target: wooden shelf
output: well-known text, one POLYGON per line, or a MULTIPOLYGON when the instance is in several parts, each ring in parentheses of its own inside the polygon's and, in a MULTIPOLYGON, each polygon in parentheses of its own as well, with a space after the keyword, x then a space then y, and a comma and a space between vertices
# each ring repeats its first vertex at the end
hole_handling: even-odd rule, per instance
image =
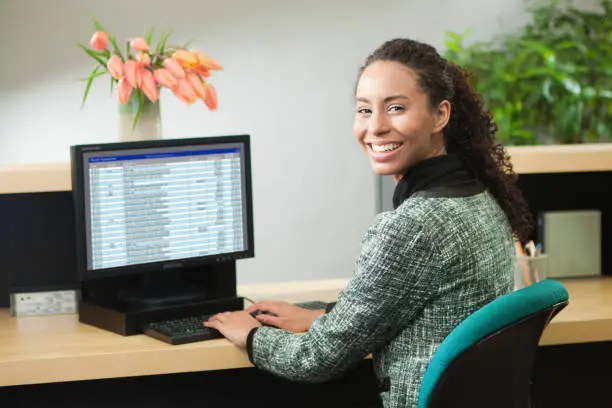
MULTIPOLYGON (((527 146, 512 146, 507 148, 516 172, 520 174, 577 172, 612 171, 612 143, 600 144, 568 145, 527 146)), ((10 193, 61 191, 67 191, 71 189, 70 163, 46 163, 33 165, 19 165, 0 167, 0 194, 10 193)))
POLYGON ((525 146, 515 146, 507 148, 516 173, 523 174, 548 173, 579 172, 612 171, 612 143, 600 144, 567 145, 525 146))
POLYGON ((17 165, 0 167, 0 194, 11 193, 45 192, 56 191, 67 191, 71 190, 71 184, 70 163, 44 163, 46 164, 24 165, 17 165))

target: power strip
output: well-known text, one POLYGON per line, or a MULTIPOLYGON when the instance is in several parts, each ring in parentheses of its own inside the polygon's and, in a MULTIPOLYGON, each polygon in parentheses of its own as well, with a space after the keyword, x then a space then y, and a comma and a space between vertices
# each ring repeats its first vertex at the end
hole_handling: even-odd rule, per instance
POLYGON ((76 313, 77 307, 77 295, 75 290, 65 290, 61 291, 32 292, 18 293, 11 294, 11 314, 16 317, 49 315, 60 314, 71 314, 76 313))

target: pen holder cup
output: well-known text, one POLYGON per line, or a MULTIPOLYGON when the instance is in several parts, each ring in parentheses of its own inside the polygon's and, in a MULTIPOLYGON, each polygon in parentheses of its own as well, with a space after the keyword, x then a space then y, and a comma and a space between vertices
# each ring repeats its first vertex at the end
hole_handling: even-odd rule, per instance
POLYGON ((515 260, 514 273, 515 290, 525 287, 545 279, 548 277, 548 258, 544 253, 533 257, 527 256, 517 256, 515 260))

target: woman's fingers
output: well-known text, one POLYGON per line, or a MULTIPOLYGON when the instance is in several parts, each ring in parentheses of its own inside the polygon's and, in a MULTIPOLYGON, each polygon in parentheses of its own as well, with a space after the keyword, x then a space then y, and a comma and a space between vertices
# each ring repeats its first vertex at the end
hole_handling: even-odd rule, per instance
POLYGON ((265 314, 261 314, 256 316, 256 318, 260 323, 265 324, 271 326, 279 327, 281 323, 281 319, 278 317, 271 315, 265 314))
POLYGON ((256 311, 261 310, 261 304, 265 302, 258 302, 254 304, 245 309, 246 312, 251 313, 255 312, 256 311))
POLYGON ((262 301, 256 303, 245 310, 249 313, 252 313, 256 311, 270 311, 277 310, 278 308, 277 302, 269 301, 262 301))
POLYGON ((223 312, 225 313, 219 313, 212 316, 208 319, 208 322, 214 322, 223 323, 227 320, 228 316, 228 312, 223 312))
POLYGON ((204 321, 203 324, 206 327, 213 328, 219 330, 219 326, 220 322, 215 320, 211 320, 209 319, 208 321, 204 321))

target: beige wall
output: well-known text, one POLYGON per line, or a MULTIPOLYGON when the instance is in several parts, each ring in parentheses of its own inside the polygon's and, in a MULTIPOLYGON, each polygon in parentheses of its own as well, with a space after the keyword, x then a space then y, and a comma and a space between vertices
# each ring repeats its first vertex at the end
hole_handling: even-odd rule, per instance
MULTIPOLYGON (((212 115, 201 105, 186 107, 169 94, 161 96, 163 129, 166 138, 247 133, 252 134, 256 259, 238 262, 240 282, 277 281, 341 277, 350 275, 362 234, 375 215, 375 178, 352 136, 352 91, 356 72, 366 55, 383 41, 396 36, 410 36, 442 47, 445 30, 460 30, 473 25, 476 39, 512 29, 526 20, 521 0, 420 1, 412 0, 367 1, 359 0, 326 0, 292 1, 274 0, 176 1, 171 8, 166 0, 53 0, 3 0, 0 4, 0 126, 0 166, 25 165, 52 162, 67 165, 70 144, 115 141, 116 103, 109 95, 108 81, 96 81, 85 108, 79 109, 84 84, 75 80, 86 75, 93 64, 75 45, 76 40, 87 42, 92 33, 89 12, 120 38, 141 34, 148 25, 173 27, 177 43, 194 38, 194 46, 207 51, 224 65, 225 70, 212 80, 219 92, 220 110, 212 115)), ((15 183, 14 174, 0 179, 0 190, 15 183)), ((51 170, 43 176, 64 184, 59 178, 51 170)))

